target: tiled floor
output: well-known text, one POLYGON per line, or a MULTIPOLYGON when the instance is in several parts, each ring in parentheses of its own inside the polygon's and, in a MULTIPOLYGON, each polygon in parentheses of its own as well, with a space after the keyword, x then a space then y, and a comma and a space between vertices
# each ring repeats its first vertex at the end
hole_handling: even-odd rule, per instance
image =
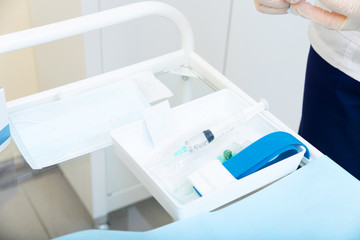
POLYGON ((144 231, 160 227, 167 224, 171 223, 173 220, 154 198, 151 198, 144 201, 138 203, 134 205, 111 213, 109 215, 110 229, 118 230, 139 231, 144 231))
MULTIPOLYGON (((35 240, 49 239, 82 230, 92 228, 93 221, 87 211, 71 187, 58 168, 54 168, 41 175, 21 181, 16 187, 0 192, 0 198, 5 201, 0 201, 0 240, 20 240, 24 239, 29 240, 35 240)), ((122 230, 143 231, 153 229, 172 222, 171 218, 157 202, 155 199, 151 198, 129 207, 110 213, 109 216, 110 229, 117 230, 122 230)))

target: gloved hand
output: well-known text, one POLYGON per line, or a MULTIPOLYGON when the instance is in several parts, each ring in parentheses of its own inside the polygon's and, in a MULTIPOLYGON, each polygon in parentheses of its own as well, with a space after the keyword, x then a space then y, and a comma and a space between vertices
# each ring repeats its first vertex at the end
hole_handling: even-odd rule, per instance
POLYGON ((355 30, 360 31, 360 0, 320 0, 331 12, 316 6, 314 6, 304 0, 299 0, 297 4, 291 4, 291 10, 295 13, 301 16, 309 19, 326 27, 330 29, 339 30, 355 30))
POLYGON ((288 13, 288 9, 290 6, 290 4, 299 2, 299 0, 254 0, 255 6, 258 11, 263 13, 270 14, 286 14, 288 13))

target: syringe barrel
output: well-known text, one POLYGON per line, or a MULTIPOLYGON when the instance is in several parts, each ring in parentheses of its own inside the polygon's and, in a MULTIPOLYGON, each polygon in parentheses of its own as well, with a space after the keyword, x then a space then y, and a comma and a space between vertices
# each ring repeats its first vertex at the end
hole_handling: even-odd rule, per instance
POLYGON ((185 142, 185 146, 188 152, 191 153, 196 152, 200 150, 206 146, 211 142, 214 140, 214 136, 212 132, 213 131, 207 130, 204 131, 191 138, 185 142))

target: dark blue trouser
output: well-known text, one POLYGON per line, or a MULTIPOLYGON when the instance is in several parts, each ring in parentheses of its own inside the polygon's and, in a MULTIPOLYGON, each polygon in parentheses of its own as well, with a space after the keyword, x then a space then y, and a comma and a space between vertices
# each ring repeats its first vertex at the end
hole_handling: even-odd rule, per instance
POLYGON ((304 95, 302 117, 300 125, 299 134, 317 148, 336 162, 355 177, 360 179, 360 82, 348 76, 339 70, 333 67, 321 58, 311 46, 308 59, 304 95))

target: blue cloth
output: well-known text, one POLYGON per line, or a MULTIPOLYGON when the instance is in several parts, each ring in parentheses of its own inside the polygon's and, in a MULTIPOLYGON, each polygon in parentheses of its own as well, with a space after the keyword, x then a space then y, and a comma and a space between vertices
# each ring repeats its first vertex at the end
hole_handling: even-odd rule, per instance
POLYGON ((84 231, 57 238, 57 240, 100 240, 135 239, 139 240, 166 239, 279 239, 324 239, 328 240, 337 239, 360 239, 360 182, 349 174, 328 158, 324 156, 311 162, 304 167, 247 198, 215 212, 201 214, 191 218, 183 220, 146 232, 135 232, 92 230, 84 231))
POLYGON ((360 180, 360 86, 360 82, 348 76, 325 61, 311 48, 309 53, 306 76, 301 124, 300 123, 299 134, 314 146, 332 159, 354 176, 360 180))

